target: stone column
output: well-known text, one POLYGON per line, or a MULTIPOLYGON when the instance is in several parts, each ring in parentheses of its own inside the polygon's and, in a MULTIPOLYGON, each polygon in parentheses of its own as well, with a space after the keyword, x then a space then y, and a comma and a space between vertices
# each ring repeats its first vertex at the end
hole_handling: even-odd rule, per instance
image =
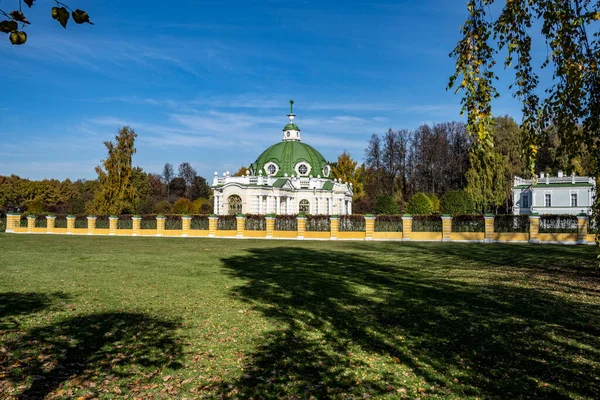
POLYGON ((88 225, 88 235, 93 235, 95 229, 97 216, 89 216, 87 217, 88 225))
POLYGON ((161 215, 160 215, 156 217, 157 225, 157 232, 156 236, 163 236, 163 235, 165 228, 165 217, 161 215))
POLYGON ((376 217, 372 214, 366 214, 364 218, 365 218, 365 240, 369 240, 367 241, 373 240, 374 226, 376 217))
POLYGON ((276 214, 281 214, 281 198, 280 196, 276 196, 276 214))
POLYGON ((69 215, 66 217, 67 221, 67 234, 72 234, 74 230, 75 222, 76 217, 72 215, 69 215))
POLYGON ((52 234, 54 229, 56 216, 52 216, 48 215, 50 216, 46 216, 47 224, 47 233, 52 234))
POLYGON ((302 215, 298 215, 297 220, 297 239, 303 239, 306 227, 306 217, 302 215))
POLYGON ((215 191, 213 200, 214 204, 214 213, 217 214, 219 213, 219 196, 217 192, 215 191))
POLYGON ((338 236, 339 228, 339 216, 330 216, 330 240, 337 240, 338 236))
POLYGON ((27 232, 30 233, 32 232, 34 227, 35 227, 35 223, 36 217, 32 215, 28 215, 27 218, 27 223, 28 221, 27 228, 27 232))
POLYGON ((116 233, 117 227, 117 223, 118 217, 116 216, 109 216, 109 235, 115 235, 116 233))
POLYGON ((191 216, 182 216, 182 236, 186 237, 189 236, 190 231, 191 227, 191 216))
POLYGON ((245 230, 245 223, 246 219, 244 215, 239 215, 237 216, 236 217, 236 224, 237 228, 236 237, 239 238, 243 238, 245 230))
POLYGON ((286 213, 287 215, 291 215, 293 212, 292 213, 291 201, 291 197, 288 196, 286 199, 286 213))
POLYGON ((413 219, 411 214, 405 214, 402 216, 403 226, 403 241, 410 241, 411 239, 412 225, 412 221, 413 219))
POLYGON ((452 222, 452 218, 450 215, 446 214, 442 216, 442 242, 449 242, 451 239, 450 240, 452 222))
POLYGON ((133 216, 132 219, 132 236, 138 236, 140 232, 141 222, 141 217, 139 216, 133 216))
POLYGON ((530 236, 529 241, 531 243, 539 243, 539 224, 540 216, 536 213, 529 215, 530 223, 530 228, 529 232, 530 236))
POLYGON ((484 218, 485 222, 485 237, 484 242, 487 243, 493 243, 494 225, 494 215, 492 214, 485 214, 484 218))
POLYGON ((260 195, 259 198, 259 207, 258 214, 263 214, 263 195, 260 195))
POLYGON ((214 215, 212 215, 208 217, 209 221, 209 232, 208 236, 211 237, 215 237, 215 235, 217 228, 218 216, 214 215))
POLYGON ((577 243, 580 244, 586 244, 587 242, 587 236, 588 232, 589 220, 588 216, 584 214, 581 214, 577 216, 578 220, 578 238, 577 243))
POLYGON ((266 221, 266 238, 270 240, 273 236, 274 228, 275 216, 273 215, 268 215, 265 217, 266 221))
POLYGON ((348 203, 348 214, 352 215, 352 200, 349 200, 348 203))
POLYGON ((327 200, 328 206, 328 214, 331 215, 333 214, 333 196, 332 198, 328 198, 328 202, 327 200))

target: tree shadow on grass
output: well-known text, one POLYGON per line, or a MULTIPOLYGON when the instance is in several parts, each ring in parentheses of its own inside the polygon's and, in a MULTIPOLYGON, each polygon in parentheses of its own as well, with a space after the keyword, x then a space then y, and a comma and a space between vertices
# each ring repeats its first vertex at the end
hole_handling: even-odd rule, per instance
MULTIPOLYGON (((398 257, 395 261, 377 262, 379 258, 359 255, 355 252, 335 251, 328 252, 283 247, 274 249, 251 249, 246 256, 222 259, 231 276, 244 279, 247 283, 234 289, 233 295, 247 302, 282 327, 266 337, 245 366, 245 375, 239 382, 229 382, 222 387, 221 396, 281 398, 332 398, 368 395, 377 397, 402 395, 410 397, 429 395, 438 397, 469 396, 490 398, 521 397, 569 398, 575 396, 598 398, 600 394, 597 372, 600 365, 600 311, 598 305, 571 301, 535 288, 521 288, 492 282, 472 284, 447 278, 443 271, 398 257), (373 369, 364 356, 382 360, 373 369), (412 383, 405 378, 407 371, 418 376, 412 383), (362 358, 353 356, 353 348, 363 352, 362 358), (367 372, 358 377, 353 373, 358 370, 367 372)), ((448 261, 458 266, 465 255, 448 254, 448 261)), ((538 252, 537 265, 543 266, 553 261, 538 252)), ((486 268, 485 261, 480 261, 479 268, 486 268)))
POLYGON ((70 297, 62 293, 57 293, 45 294, 33 292, 19 293, 21 292, 4 292, 0 294, 0 330, 4 330, 13 328, 18 328, 19 324, 15 318, 25 315, 32 314, 55 306, 58 301, 65 301, 70 297))
MULTIPOLYGON (((0 360, 0 372, 11 380, 14 387, 20 388, 15 396, 22 399, 36 399, 43 398, 57 389, 68 380, 74 388, 88 388, 92 392, 109 387, 122 385, 126 382, 139 387, 142 381, 156 373, 161 367, 180 368, 179 360, 182 352, 181 344, 174 334, 179 324, 138 313, 114 312, 72 317, 48 326, 32 329, 3 344, 3 351, 6 357, 0 360), (136 378, 136 382, 126 380, 136 378)), ((128 388, 119 388, 115 393, 120 393, 128 388)))

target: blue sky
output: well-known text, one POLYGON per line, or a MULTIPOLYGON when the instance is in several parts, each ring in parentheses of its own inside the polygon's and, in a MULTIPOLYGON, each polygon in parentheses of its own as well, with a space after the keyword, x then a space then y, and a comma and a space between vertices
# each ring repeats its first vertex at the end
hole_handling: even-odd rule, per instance
MULTIPOLYGON (((153 1, 65 1, 71 8, 87 9, 95 26, 69 24, 67 31, 48 16, 53 2, 39 0, 32 10, 24 9, 32 25, 27 28, 28 42, 23 47, 11 46, 7 38, 0 37, 4 99, 0 105, 0 175, 15 174, 32 179, 53 178, 95 178, 94 167, 107 155, 103 142, 112 139, 120 126, 131 125, 138 134, 134 164, 159 174, 165 161, 176 165, 187 160, 205 177, 250 164, 266 147, 281 140, 281 130, 287 121, 288 100, 294 98, 298 124, 302 130, 303 140, 319 150, 332 161, 345 149, 361 161, 369 136, 393 128, 414 128, 421 123, 460 120, 460 97, 444 90, 455 63, 447 56, 459 38, 459 28, 466 15, 466 0, 380 1, 153 1)), ((501 98, 495 102, 495 113, 518 115, 519 106, 501 85, 501 98)), ((7 9, 18 0, 4 0, 0 8, 7 9)))

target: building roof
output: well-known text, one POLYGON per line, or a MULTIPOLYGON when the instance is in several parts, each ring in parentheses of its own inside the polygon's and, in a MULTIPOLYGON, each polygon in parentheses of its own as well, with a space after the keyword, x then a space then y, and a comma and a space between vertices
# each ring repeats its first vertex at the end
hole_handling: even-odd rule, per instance
POLYGON ((296 166, 298 163, 303 162, 310 166, 310 175, 315 176, 319 175, 323 176, 323 170, 327 163, 322 154, 311 146, 307 144, 297 141, 283 141, 271 146, 263 152, 251 166, 254 175, 261 169, 265 174, 265 165, 271 162, 277 165, 278 169, 277 173, 272 176, 280 177, 297 175, 296 166))

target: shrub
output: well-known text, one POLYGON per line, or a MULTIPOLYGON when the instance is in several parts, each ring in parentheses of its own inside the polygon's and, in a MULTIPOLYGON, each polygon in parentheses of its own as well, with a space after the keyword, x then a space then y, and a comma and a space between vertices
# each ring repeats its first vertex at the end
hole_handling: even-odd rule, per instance
POLYGON ((163 215, 172 213, 173 211, 173 206, 167 201, 164 200, 159 202, 154 206, 154 213, 163 215))
POLYGON ((77 215, 75 219, 74 226, 74 228, 79 229, 84 229, 88 228, 88 223, 87 216, 85 215, 77 215))
POLYGON ((374 210, 376 214, 399 214, 399 209, 398 205, 390 195, 384 195, 377 197, 375 204, 374 210))
POLYGON ((47 226, 47 219, 45 215, 37 215, 36 217, 34 226, 37 228, 46 228, 47 226))
POLYGON ((193 215, 191 218, 190 225, 190 229, 199 230, 208 230, 209 228, 209 223, 208 216, 204 215, 193 215))
POLYGON ((432 212, 435 213, 440 213, 440 200, 438 196, 434 194, 429 194, 428 196, 432 204, 432 212))
POLYGON ((276 215, 274 223, 274 229, 278 231, 297 231, 297 215, 276 215))
POLYGON ((445 193, 441 200, 440 209, 441 213, 445 214, 456 215, 462 215, 474 213, 475 209, 473 201, 470 195, 469 195, 463 190, 453 190, 445 193))
POLYGON ((109 229, 109 217, 107 216, 97 216, 96 221, 96 225, 94 226, 98 229, 109 229))
POLYGON ((143 215, 141 218, 140 225, 140 229, 157 229, 157 226, 156 215, 143 215))
POLYGON ((339 231, 345 231, 362 232, 366 231, 366 224, 365 219, 363 215, 352 214, 354 215, 344 215, 340 216, 339 221, 339 231))
POLYGON ((457 215, 452 218, 452 226, 451 228, 452 232, 485 232, 485 221, 483 215, 477 215, 467 214, 465 215, 457 215))
POLYGON ((428 215, 414 215, 412 223, 412 231, 417 232, 442 232, 442 220, 440 216, 428 215))
POLYGON ((403 232, 403 221, 401 215, 377 215, 375 221, 374 228, 375 232, 403 232))
POLYGON ((173 213, 176 214, 191 214, 193 209, 193 205, 191 201, 185 198, 181 198, 176 201, 175 202, 173 206, 173 213))
POLYGON ((117 224, 117 229, 132 229, 133 227, 133 223, 131 215, 121 215, 118 217, 117 224))
POLYGON ((177 215, 167 215, 165 218, 165 230, 181 230, 182 228, 182 220, 181 216, 177 215))
POLYGON ((197 198, 192 204, 191 210, 190 213, 193 214, 209 214, 213 212, 213 206, 212 202, 208 199, 204 198, 197 198))
POLYGON ((375 209, 375 205, 373 201, 372 200, 365 197, 363 197, 353 201, 352 208, 354 213, 361 214, 373 213, 375 209))
POLYGON ((507 232, 528 233, 530 228, 530 221, 528 215, 496 215, 494 218, 494 232, 507 232))
POLYGON ((54 228, 67 228, 67 222, 66 215, 57 215, 54 222, 54 228))
POLYGON ((412 196, 412 197, 408 203, 407 208, 407 212, 411 214, 427 215, 433 213, 433 205, 431 199, 425 193, 419 192, 412 196))

